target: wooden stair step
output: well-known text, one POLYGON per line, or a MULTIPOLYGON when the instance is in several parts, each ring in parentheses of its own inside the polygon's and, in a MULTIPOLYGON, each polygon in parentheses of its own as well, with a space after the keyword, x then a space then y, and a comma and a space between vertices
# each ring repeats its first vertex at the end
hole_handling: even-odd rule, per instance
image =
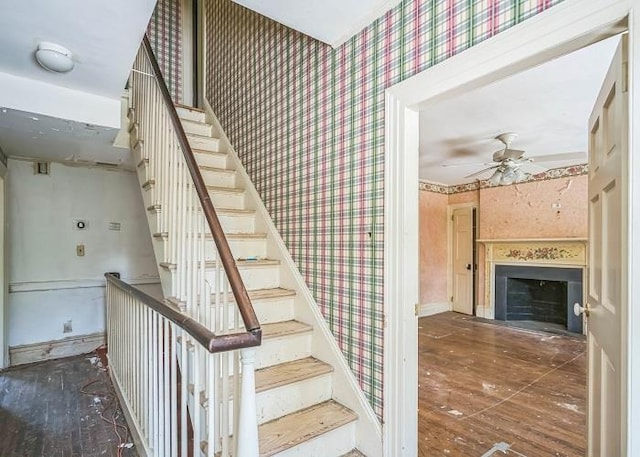
MULTIPOLYGON (((216 213, 219 215, 229 216, 233 216, 254 215, 256 210, 250 209, 245 209, 223 208, 215 208, 216 213)), ((147 207, 147 211, 154 212, 160 212, 162 208, 162 204, 154 204, 147 207)), ((199 205, 195 208, 199 211, 202 209, 199 205)))
MULTIPOLYGON (((258 259, 254 260, 244 259, 236 259, 236 263, 239 268, 266 267, 264 266, 280 265, 280 261, 271 259, 258 259)), ((159 265, 163 268, 172 270, 176 268, 176 264, 172 262, 161 262, 159 265)), ((216 262, 214 261, 205 261, 205 268, 216 268, 216 262)))
POLYGON ((266 340, 288 336, 294 335, 311 331, 314 328, 310 325, 296 320, 291 320, 287 321, 279 322, 268 324, 264 324, 261 326, 263 331, 263 339, 266 340))
POLYGON ((213 172, 229 174, 234 175, 238 173, 236 172, 238 171, 229 169, 216 167, 208 166, 204 165, 200 165, 198 168, 202 171, 209 171, 213 172))
POLYGON ((356 449, 353 450, 348 453, 340 457, 366 457, 366 456, 356 449))
POLYGON ((269 457, 320 436, 358 419, 357 414, 334 400, 330 400, 263 424, 259 427, 260 457, 269 457))
POLYGON ((176 108, 181 108, 186 110, 199 112, 204 113, 205 113, 205 110, 200 108, 194 107, 179 103, 176 103, 174 104, 176 108))
POLYGON ((255 371, 256 392, 261 392, 319 376, 330 373, 334 371, 332 366, 313 357, 307 357, 302 359, 291 361, 260 369, 255 371))
POLYGON ((211 151, 192 147, 192 152, 195 154, 205 154, 221 156, 227 156, 226 152, 215 151, 211 151))
POLYGON ((206 187, 209 192, 222 193, 232 193, 237 194, 246 192, 244 188, 234 187, 225 187, 213 186, 207 185, 206 187))
MULTIPOLYGON (((248 291, 249 296, 252 303, 261 301, 278 300, 285 298, 292 298, 297 295, 294 290, 282 288, 273 288, 269 289, 261 289, 248 291)), ((176 297, 169 297, 168 300, 180 310, 181 303, 176 297)), ((229 292, 226 300, 229 305, 235 304, 236 301, 233 293, 229 292)), ((211 295, 211 307, 216 306, 215 301, 217 294, 213 293, 211 295)), ((225 294, 222 294, 221 298, 221 302, 225 302, 225 294)), ((199 296, 198 298, 198 304, 199 302, 199 296)))
MULTIPOLYGON (((224 236, 230 240, 241 240, 245 239, 252 240, 258 239, 258 240, 267 238, 267 233, 228 233, 224 236)), ((152 235, 155 238, 161 238, 165 239, 168 238, 169 234, 168 232, 157 232, 152 235)), ((212 234, 206 232, 205 238, 209 239, 213 239, 212 234)))

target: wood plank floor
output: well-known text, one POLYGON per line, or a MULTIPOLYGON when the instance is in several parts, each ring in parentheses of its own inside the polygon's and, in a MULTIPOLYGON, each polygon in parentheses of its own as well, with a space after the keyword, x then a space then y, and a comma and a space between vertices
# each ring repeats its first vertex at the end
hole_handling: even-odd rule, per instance
MULTIPOLYGON (((561 456, 570 457, 584 457, 586 444, 585 430, 586 394, 586 346, 583 338, 516 329, 455 313, 445 313, 419 319, 419 420, 418 456, 423 457, 480 457, 496 443, 505 442, 511 445, 511 449, 527 457, 561 456)), ((506 455, 519 455, 511 452, 506 455)))
MULTIPOLYGON (((105 370, 100 368, 99 358, 93 355, 61 359, 20 367, 0 373, 0 457, 69 457, 73 456, 92 457, 116 457, 119 441, 114 431, 114 426, 102 420, 99 413, 110 404, 111 397, 100 395, 109 393, 110 380, 105 370), (81 389, 93 380, 98 381, 85 388, 90 394, 82 394, 81 389)), ((135 448, 123 448, 122 457, 138 457, 135 448)), ((104 414, 108 418, 112 417, 113 407, 104 414)), ((123 425, 124 421, 120 413, 117 423, 123 425)), ((120 435, 126 435, 126 431, 120 430, 120 435)))

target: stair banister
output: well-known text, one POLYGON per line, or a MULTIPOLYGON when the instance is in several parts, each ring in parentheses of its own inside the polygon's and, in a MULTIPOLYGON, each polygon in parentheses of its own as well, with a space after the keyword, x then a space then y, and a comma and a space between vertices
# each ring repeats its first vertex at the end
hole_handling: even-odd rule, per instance
POLYGON ((176 133, 179 144, 182 151, 205 217, 217 247, 234 296, 245 326, 256 341, 256 346, 261 344, 261 328, 250 299, 239 272, 215 210, 191 148, 170 95, 169 91, 148 38, 145 34, 143 41, 143 46, 162 96, 165 105, 176 133))

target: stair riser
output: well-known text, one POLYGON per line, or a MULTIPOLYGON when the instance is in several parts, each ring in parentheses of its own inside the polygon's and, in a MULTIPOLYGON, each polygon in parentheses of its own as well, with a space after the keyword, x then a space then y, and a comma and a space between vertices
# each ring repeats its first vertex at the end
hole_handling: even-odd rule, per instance
POLYGON ((215 154, 211 154, 195 152, 195 156, 197 163, 201 166, 206 166, 225 169, 227 168, 227 155, 215 154))
MULTIPOLYGON (((253 233, 255 230, 255 215, 251 214, 229 215, 217 213, 223 229, 226 234, 253 233)), ((155 233, 160 232, 158 224, 161 215, 161 211, 149 210, 149 221, 151 233, 155 233)))
POLYGON ((214 207, 217 207, 231 209, 245 209, 245 193, 239 193, 214 192, 209 192, 214 207))
POLYGON ((260 347, 256 352, 256 369, 262 368, 307 357, 311 355, 311 342, 312 332, 299 333, 301 334, 288 335, 283 337, 264 339, 260 347))
POLYGON ((213 131, 211 125, 203 123, 197 122, 192 122, 184 119, 182 123, 184 131, 188 134, 192 134, 206 136, 211 136, 213 131))
MULTIPOLYGON (((227 239, 233 255, 235 259, 260 258, 266 258, 267 243, 267 239, 227 239)), ((208 239, 205 244, 205 258, 208 260, 215 260, 217 250, 213 239, 208 239)))
POLYGON ((314 404, 323 402, 331 398, 332 389, 331 374, 326 375, 313 378, 258 393, 256 399, 258 420, 260 424, 264 423, 277 418, 314 405, 314 404))
POLYGON ((188 120, 196 122, 206 122, 206 117, 204 112, 198 111, 194 111, 190 110, 180 107, 176 107, 179 117, 182 119, 188 120))
POLYGON ((201 169, 201 173, 206 185, 210 186, 234 188, 236 185, 236 173, 231 173, 219 172, 205 169, 201 169))
MULTIPOLYGON (((272 323, 290 320, 294 319, 294 298, 292 297, 289 299, 258 300, 252 301, 252 304, 256 313, 258 320, 262 325, 272 323)), ((230 325, 237 309, 235 302, 233 302, 228 305, 228 314, 230 325)), ((212 299, 212 307, 216 307, 215 306, 212 299)), ((221 318, 221 310, 219 313, 219 318, 221 318)))
POLYGON ((273 455, 279 457, 334 457, 342 455, 352 450, 356 446, 355 439, 355 422, 352 422, 299 445, 282 452, 273 455))
MULTIPOLYGON (((279 266, 276 265, 257 268, 255 267, 249 268, 239 268, 239 271, 247 290, 257 290, 267 288, 274 288, 279 286, 279 266)), ((210 284, 214 284, 215 271, 207 271, 205 275, 210 284)))
POLYGON ((190 136, 188 137, 190 145, 193 149, 197 149, 214 152, 221 152, 220 145, 220 140, 216 138, 196 136, 190 136))

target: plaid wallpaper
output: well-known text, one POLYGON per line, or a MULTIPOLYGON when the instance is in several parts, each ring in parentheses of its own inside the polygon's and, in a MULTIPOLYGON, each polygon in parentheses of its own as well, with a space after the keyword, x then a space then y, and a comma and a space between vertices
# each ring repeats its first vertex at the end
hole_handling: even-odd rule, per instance
POLYGON ((385 89, 556 4, 562 0, 406 0, 336 50, 226 0, 207 1, 207 95, 224 128, 239 153, 291 253, 306 280, 358 380, 378 416, 382 418, 383 285, 384 97, 385 89))
POLYGON ((182 70, 181 23, 182 19, 181 14, 181 0, 158 0, 155 10, 151 18, 147 31, 150 41, 155 53, 174 102, 178 103, 182 101, 182 70))

